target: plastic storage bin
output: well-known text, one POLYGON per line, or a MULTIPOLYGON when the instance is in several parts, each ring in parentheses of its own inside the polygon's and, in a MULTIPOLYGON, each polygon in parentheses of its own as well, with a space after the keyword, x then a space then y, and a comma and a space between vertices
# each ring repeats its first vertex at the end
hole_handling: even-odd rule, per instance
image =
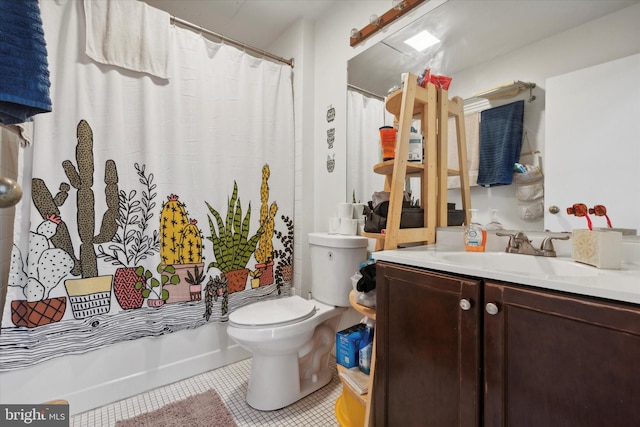
POLYGON ((353 395, 343 387, 342 393, 336 401, 335 410, 336 418, 341 427, 360 427, 364 426, 365 414, 365 406, 360 403, 353 395))

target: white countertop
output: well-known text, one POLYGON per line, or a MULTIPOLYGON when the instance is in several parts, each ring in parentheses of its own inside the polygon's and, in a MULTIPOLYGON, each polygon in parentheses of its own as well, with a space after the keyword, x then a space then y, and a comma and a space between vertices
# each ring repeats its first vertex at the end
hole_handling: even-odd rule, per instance
POLYGON ((488 259, 508 262, 499 262, 483 263, 481 258, 468 258, 477 255, 482 257, 484 253, 478 253, 437 249, 435 245, 431 245, 371 253, 376 261, 384 261, 480 278, 485 278, 548 289, 632 303, 640 305, 640 263, 623 262, 620 270, 606 270, 574 262, 570 257, 560 256, 551 261, 561 272, 557 274, 547 274, 541 269, 536 268, 537 264, 548 265, 544 257, 493 252, 498 258, 492 255, 488 259), (525 271, 517 271, 517 264, 522 264, 525 271), (528 257, 532 259, 519 259, 510 257, 528 257), (464 256, 459 254, 469 254, 464 256))

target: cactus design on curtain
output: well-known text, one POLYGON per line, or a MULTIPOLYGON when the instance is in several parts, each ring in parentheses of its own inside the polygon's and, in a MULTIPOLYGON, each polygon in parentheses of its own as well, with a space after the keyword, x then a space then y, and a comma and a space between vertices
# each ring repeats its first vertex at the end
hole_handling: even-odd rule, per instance
POLYGON ((269 207, 268 203, 269 197, 269 191, 268 180, 270 176, 270 169, 268 164, 265 164, 262 169, 262 180, 260 192, 261 199, 260 222, 262 233, 255 254, 255 258, 257 262, 255 272, 252 276, 258 279, 259 286, 266 286, 272 284, 274 281, 273 264, 274 266, 273 251, 274 219, 278 209, 275 200, 269 207))
POLYGON ((215 260, 208 264, 207 271, 213 268, 220 270, 221 274, 227 278, 228 282, 229 293, 241 291, 245 289, 249 271, 246 267, 255 250, 264 228, 260 227, 254 235, 249 237, 251 214, 251 204, 249 203, 246 214, 243 219, 242 205, 238 195, 238 186, 234 180, 234 189, 231 197, 228 202, 226 220, 224 222, 221 216, 209 203, 205 202, 217 225, 217 232, 213 220, 209 216, 209 225, 212 236, 206 237, 212 242, 215 260))
MULTIPOLYGON (((118 216, 118 176, 115 162, 110 159, 105 162, 105 170, 104 179, 105 187, 104 192, 107 210, 103 215, 99 234, 95 236, 95 195, 93 190, 94 180, 93 131, 85 120, 81 120, 77 126, 76 167, 70 160, 66 160, 61 164, 72 187, 77 190, 76 202, 77 210, 77 230, 81 241, 78 259, 75 255, 74 248, 65 223, 61 220, 61 224, 52 243, 68 253, 74 260, 75 265, 71 273, 86 278, 98 276, 96 252, 93 245, 110 241, 115 234, 117 229, 116 220, 118 216)), ((42 179, 34 178, 32 182, 32 193, 33 203, 44 219, 50 214, 61 215, 58 207, 66 202, 70 188, 69 184, 62 182, 59 187, 59 191, 54 198, 42 179)))
POLYGON ((118 175, 115 162, 111 159, 105 160, 104 183, 104 195, 107 209, 103 214, 99 233, 95 235, 96 221, 94 182, 94 147, 93 132, 87 121, 81 120, 77 126, 76 165, 70 160, 63 160, 62 166, 69 183, 60 183, 58 194, 54 197, 42 179, 32 179, 32 197, 34 205, 44 219, 53 215, 60 215, 59 207, 65 204, 72 186, 76 191, 76 217, 77 231, 80 241, 79 254, 76 258, 75 250, 64 219, 60 219, 56 233, 51 239, 53 245, 65 251, 75 261, 71 274, 75 276, 80 275, 82 279, 66 279, 65 284, 75 318, 82 319, 92 315, 108 313, 110 309, 112 275, 99 276, 98 272, 96 251, 94 245, 109 242, 116 233, 119 203, 118 192, 118 175))
POLYGON ((164 270, 161 274, 164 285, 163 289, 168 291, 167 303, 192 301, 192 289, 188 279, 198 276, 204 270, 202 235, 197 226, 197 220, 188 218, 186 210, 186 205, 179 200, 179 195, 170 194, 163 206, 160 221, 160 248, 161 262, 164 270), (174 271, 166 270, 170 265, 174 271))

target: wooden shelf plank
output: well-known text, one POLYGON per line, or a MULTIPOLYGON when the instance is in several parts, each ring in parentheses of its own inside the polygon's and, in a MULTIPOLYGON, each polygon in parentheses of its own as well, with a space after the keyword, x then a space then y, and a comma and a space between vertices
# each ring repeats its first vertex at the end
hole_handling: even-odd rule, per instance
MULTIPOLYGON (((339 375, 339 377, 342 383, 344 388, 360 403, 364 406, 366 406, 369 399, 369 394, 360 394, 347 382, 339 375)), ((349 369, 339 364, 336 364, 339 374, 349 369)))
POLYGON ((374 239, 383 240, 384 240, 385 236, 385 234, 379 233, 366 232, 362 232, 361 235, 361 236, 374 239))
MULTIPOLYGON (((426 227, 420 227, 418 228, 403 228, 398 230, 398 235, 401 243, 408 243, 423 242, 430 241, 436 237, 434 235, 435 231, 430 229, 426 227)), ((374 239, 381 240, 385 240, 387 234, 379 233, 362 232, 361 236, 374 239)))
MULTIPOLYGON (((395 161, 393 159, 374 165, 373 171, 378 174, 385 175, 392 175, 395 161)), ((407 162, 406 176, 410 176, 415 175, 420 175, 424 169, 424 164, 416 162, 407 162)))
MULTIPOLYGON (((385 105, 388 112, 399 117, 402 104, 403 89, 399 89, 387 96, 385 105)), ((416 90, 415 95, 415 100, 412 115, 413 116, 420 114, 423 110, 425 105, 428 101, 428 93, 427 89, 417 85, 417 76, 416 78, 416 82, 414 82, 416 90)))

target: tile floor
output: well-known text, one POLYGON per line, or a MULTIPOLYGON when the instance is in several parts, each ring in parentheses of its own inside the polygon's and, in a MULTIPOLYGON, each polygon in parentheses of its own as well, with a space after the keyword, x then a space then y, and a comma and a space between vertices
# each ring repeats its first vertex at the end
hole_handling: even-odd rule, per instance
MULTIPOLYGON (((343 390, 336 369, 331 383, 301 400, 281 410, 264 412, 253 409, 246 403, 245 398, 251 366, 251 359, 246 359, 206 373, 99 408, 71 417, 70 427, 113 427, 118 420, 130 418, 143 413, 155 410, 165 405, 214 388, 226 405, 239 427, 265 426, 282 427, 335 427, 339 426, 335 416, 334 404, 343 390)), ((330 363, 335 367, 335 360, 333 356, 330 363)))

